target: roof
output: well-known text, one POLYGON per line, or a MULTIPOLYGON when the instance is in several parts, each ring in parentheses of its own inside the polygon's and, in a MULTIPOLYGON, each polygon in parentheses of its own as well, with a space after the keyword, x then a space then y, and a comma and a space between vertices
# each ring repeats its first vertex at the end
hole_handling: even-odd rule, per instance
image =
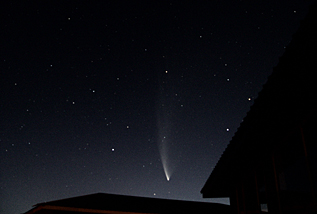
POLYGON ((121 195, 101 193, 97 193, 95 194, 87 195, 53 201, 36 204, 33 209, 24 214, 31 214, 35 213, 39 214, 43 213, 47 213, 47 210, 55 210, 48 213, 63 213, 63 211, 71 211, 85 213, 111 213, 107 211, 115 211, 113 213, 202 213, 207 211, 212 212, 230 213, 230 207, 227 205, 212 203, 199 202, 174 200, 151 198, 121 195))
POLYGON ((315 81, 315 77, 317 54, 317 4, 314 4, 310 9, 305 19, 302 21, 298 30, 293 36, 292 40, 285 50, 283 56, 279 58, 279 63, 273 70, 272 74, 266 83, 235 134, 219 160, 210 176, 201 191, 204 197, 229 197, 231 185, 238 175, 253 168, 258 167, 259 162, 269 155, 275 147, 288 145, 281 145, 282 140, 286 136, 283 134, 291 132, 306 121, 316 116, 317 109, 316 100, 317 85, 315 81))

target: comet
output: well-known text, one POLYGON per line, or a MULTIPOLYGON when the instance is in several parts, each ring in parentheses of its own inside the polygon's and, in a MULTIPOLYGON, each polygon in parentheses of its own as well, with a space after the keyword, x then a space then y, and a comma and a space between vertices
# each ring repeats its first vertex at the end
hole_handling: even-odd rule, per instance
POLYGON ((168 154, 168 147, 167 147, 168 145, 166 141, 166 137, 164 136, 159 147, 160 151, 161 160, 163 167, 164 172, 167 180, 168 182, 170 179, 172 170, 169 167, 168 162, 169 164, 168 159, 169 161, 168 154))
POLYGON ((169 73, 166 69, 165 72, 160 73, 159 80, 160 84, 158 98, 156 106, 157 119, 158 137, 157 141, 162 164, 165 176, 169 182, 173 172, 174 166, 175 165, 173 160, 174 154, 172 147, 173 143, 172 132, 173 134, 173 116, 175 105, 176 107, 177 100, 175 100, 173 95, 175 94, 173 89, 173 85, 170 79, 170 75, 165 75, 169 73))

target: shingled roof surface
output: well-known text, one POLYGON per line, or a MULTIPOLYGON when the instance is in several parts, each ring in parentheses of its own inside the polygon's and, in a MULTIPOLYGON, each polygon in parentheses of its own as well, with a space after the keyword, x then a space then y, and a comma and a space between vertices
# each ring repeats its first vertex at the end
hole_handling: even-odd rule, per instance
POLYGON ((317 59, 317 3, 311 7, 305 19, 302 21, 298 30, 293 36, 292 40, 286 49, 277 66, 273 68, 273 72, 264 86, 247 115, 227 147, 201 191, 204 197, 228 197, 229 193, 230 185, 238 174, 253 167, 262 159, 270 153, 272 149, 281 142, 283 137, 280 133, 285 133, 290 132, 307 118, 316 117, 317 103, 316 95, 317 87, 315 77, 317 69, 316 65, 317 59))

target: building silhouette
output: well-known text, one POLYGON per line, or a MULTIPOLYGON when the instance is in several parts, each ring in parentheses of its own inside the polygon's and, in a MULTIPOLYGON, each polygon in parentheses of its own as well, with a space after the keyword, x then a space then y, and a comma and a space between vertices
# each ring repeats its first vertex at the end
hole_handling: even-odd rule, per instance
POLYGON ((317 193, 316 189, 317 173, 317 93, 317 84, 316 80, 317 68, 317 4, 312 5, 307 16, 301 23, 298 31, 294 34, 292 39, 267 82, 260 93, 224 152, 201 191, 204 198, 213 198, 230 197, 230 206, 234 208, 234 213, 317 213, 317 193))
POLYGON ((204 213, 227 214, 232 213, 230 206, 221 204, 174 200, 128 196, 102 193, 94 194, 59 200, 38 204, 34 206, 35 207, 24 214, 93 214, 97 213, 102 214, 154 214, 162 214, 177 213, 194 214, 204 213))

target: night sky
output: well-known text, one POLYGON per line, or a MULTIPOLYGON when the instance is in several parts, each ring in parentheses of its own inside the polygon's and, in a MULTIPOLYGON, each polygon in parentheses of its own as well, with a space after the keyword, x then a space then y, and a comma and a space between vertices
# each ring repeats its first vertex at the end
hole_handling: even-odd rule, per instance
POLYGON ((281 1, 230 1, 226 0, 198 1, 10 1, 1 5, 0 76, 0 213, 13 214, 25 212, 37 203, 99 192, 138 196, 199 201, 216 201, 202 198, 200 191, 218 160, 248 111, 281 55, 305 16, 312 1, 295 0, 281 1))

